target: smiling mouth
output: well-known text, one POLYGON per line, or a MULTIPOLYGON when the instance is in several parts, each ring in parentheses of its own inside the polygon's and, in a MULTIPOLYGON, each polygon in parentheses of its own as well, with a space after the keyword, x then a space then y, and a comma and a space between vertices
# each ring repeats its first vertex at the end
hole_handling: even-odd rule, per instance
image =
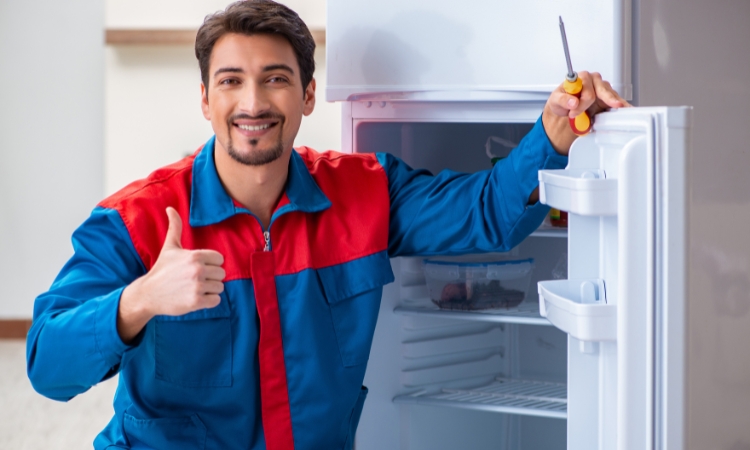
POLYGON ((241 129, 247 131, 259 131, 264 130, 276 125, 276 123, 268 123, 270 124, 265 124, 256 126, 248 125, 236 125, 241 129))
POLYGON ((271 133, 277 128, 282 129, 284 122, 284 116, 277 113, 265 112, 254 117, 244 113, 233 115, 228 119, 227 124, 231 127, 235 127, 236 131, 246 138, 258 139, 271 133))

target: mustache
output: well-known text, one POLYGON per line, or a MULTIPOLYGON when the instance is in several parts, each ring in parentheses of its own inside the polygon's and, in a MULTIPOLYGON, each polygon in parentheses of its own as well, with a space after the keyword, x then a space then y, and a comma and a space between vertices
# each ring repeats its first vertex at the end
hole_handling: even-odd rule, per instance
POLYGON ((232 123, 237 120, 268 120, 266 119, 278 120, 281 122, 285 122, 285 116, 279 113, 271 112, 266 112, 256 116, 252 116, 248 114, 244 113, 240 113, 232 115, 228 118, 228 122, 232 123))

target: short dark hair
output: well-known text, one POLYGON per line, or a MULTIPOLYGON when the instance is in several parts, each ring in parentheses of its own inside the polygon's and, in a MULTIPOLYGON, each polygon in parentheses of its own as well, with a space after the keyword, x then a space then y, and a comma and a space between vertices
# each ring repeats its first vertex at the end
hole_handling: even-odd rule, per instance
POLYGON ((202 81, 208 90, 209 82, 209 68, 212 51, 215 44, 224 34, 234 33, 246 35, 264 34, 279 35, 285 38, 291 45, 295 54, 300 70, 303 93, 313 78, 315 67, 314 58, 315 42, 308 28, 296 12, 285 6, 270 0, 243 0, 230 4, 225 10, 206 17, 196 36, 195 53, 199 63, 202 81))

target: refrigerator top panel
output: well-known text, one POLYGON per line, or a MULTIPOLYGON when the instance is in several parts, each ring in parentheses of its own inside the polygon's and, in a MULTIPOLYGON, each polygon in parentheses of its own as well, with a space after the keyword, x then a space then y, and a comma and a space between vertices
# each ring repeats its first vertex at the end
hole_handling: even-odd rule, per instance
POLYGON ((564 19, 574 71, 598 71, 626 98, 631 98, 630 39, 630 0, 607 1, 583 0, 564 2, 544 0, 527 0, 520 2, 505 0, 467 0, 460 2, 440 0, 327 0, 327 84, 326 97, 328 101, 380 100, 425 101, 510 101, 543 100, 563 81, 567 69, 558 22, 558 15, 564 19))

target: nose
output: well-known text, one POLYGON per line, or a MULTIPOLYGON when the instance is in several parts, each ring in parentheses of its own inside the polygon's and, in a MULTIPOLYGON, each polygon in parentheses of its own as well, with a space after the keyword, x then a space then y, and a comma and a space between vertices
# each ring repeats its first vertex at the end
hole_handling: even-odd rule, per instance
POLYGON ((243 112, 253 117, 257 117, 271 109, 271 105, 267 90, 255 83, 247 83, 244 87, 238 108, 243 112))

